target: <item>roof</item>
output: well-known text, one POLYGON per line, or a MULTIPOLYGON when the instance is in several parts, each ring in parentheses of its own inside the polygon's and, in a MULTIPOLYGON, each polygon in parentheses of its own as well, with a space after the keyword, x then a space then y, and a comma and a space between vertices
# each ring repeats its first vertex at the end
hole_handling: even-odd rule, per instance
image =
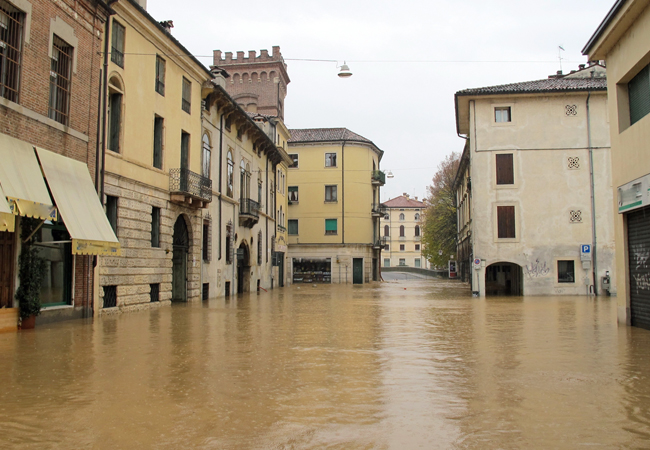
POLYGON ((485 87, 461 90, 456 93, 456 96, 507 94, 520 94, 533 93, 556 92, 588 91, 599 90, 606 91, 607 87, 606 77, 582 78, 573 78, 563 77, 561 78, 552 78, 485 87))
POLYGON ((402 195, 384 202, 383 203, 386 207, 391 208, 427 208, 424 202, 412 199, 402 195))
POLYGON ((342 141, 355 141, 368 143, 374 145, 374 143, 368 139, 345 128, 314 128, 310 129, 291 129, 289 130, 292 136, 290 143, 303 142, 319 142, 342 141))
POLYGON ((603 35, 606 29, 620 10, 627 0, 617 0, 608 13, 589 40, 585 46, 582 50, 582 55, 587 55, 590 51, 593 46, 603 35))

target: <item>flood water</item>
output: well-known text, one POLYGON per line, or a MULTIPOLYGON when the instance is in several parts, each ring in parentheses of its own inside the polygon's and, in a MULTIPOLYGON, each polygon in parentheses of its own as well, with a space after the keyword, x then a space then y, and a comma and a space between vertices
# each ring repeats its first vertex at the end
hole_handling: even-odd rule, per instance
POLYGON ((501 449, 650 448, 650 332, 616 325, 616 299, 579 297, 471 298, 468 289, 455 281, 405 280, 359 286, 293 286, 264 293, 169 307, 97 319, 47 325, 17 333, 0 334, 0 448, 192 449, 501 449))

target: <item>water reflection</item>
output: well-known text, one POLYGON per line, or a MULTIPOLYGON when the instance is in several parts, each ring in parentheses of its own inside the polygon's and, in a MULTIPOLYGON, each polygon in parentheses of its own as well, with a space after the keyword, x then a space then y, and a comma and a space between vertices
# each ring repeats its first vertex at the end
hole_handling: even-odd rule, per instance
POLYGON ((582 297, 471 298, 457 283, 434 280, 409 280, 361 286, 294 286, 257 295, 253 294, 102 318, 93 323, 81 321, 43 326, 34 331, 0 335, 0 365, 4 370, 4 388, 0 393, 0 416, 3 448, 208 448, 223 449, 310 448, 455 448, 462 449, 509 448, 644 448, 650 440, 650 332, 616 326, 616 301, 582 297))

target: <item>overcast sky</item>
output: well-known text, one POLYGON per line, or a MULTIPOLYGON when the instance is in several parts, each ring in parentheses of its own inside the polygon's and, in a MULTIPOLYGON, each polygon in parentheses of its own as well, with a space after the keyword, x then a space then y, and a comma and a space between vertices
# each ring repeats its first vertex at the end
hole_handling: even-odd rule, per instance
POLYGON ((453 151, 461 152, 465 142, 455 133, 454 93, 462 89, 541 79, 559 70, 558 46, 562 45, 562 68, 565 73, 587 60, 580 52, 615 0, 459 0, 451 1, 429 0, 327 0, 296 0, 207 2, 203 0, 148 0, 147 10, 157 20, 174 20, 173 35, 206 66, 212 64, 212 50, 231 52, 267 49, 279 44, 291 80, 285 106, 285 122, 289 128, 345 127, 371 140, 385 152, 380 167, 395 174, 382 189, 382 202, 408 191, 411 196, 423 197, 439 162, 453 151), (354 76, 348 79, 338 78, 336 63, 298 61, 294 59, 346 60, 354 76))

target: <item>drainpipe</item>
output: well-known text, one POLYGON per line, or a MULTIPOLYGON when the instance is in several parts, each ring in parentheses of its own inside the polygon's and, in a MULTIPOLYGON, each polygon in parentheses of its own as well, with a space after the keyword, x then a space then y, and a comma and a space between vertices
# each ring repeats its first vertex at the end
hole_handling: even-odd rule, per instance
POLYGON ((218 220, 218 260, 220 261, 222 258, 222 173, 223 173, 222 169, 223 165, 222 166, 223 134, 224 118, 224 114, 221 114, 220 120, 219 139, 219 166, 218 189, 219 197, 218 220))
POLYGON ((589 159, 590 179, 591 209, 592 227, 592 273, 594 290, 594 294, 598 296, 597 275, 597 239, 596 220, 595 216, 596 212, 595 207, 595 192, 594 171, 593 154, 591 130, 590 119, 590 97, 591 93, 589 90, 586 102, 587 128, 588 143, 589 159))
POLYGON ((342 244, 345 245, 345 200, 344 167, 345 166, 344 151, 346 141, 344 140, 342 144, 342 155, 341 159, 342 163, 342 187, 341 191, 342 207, 342 224, 341 228, 342 232, 342 244))

